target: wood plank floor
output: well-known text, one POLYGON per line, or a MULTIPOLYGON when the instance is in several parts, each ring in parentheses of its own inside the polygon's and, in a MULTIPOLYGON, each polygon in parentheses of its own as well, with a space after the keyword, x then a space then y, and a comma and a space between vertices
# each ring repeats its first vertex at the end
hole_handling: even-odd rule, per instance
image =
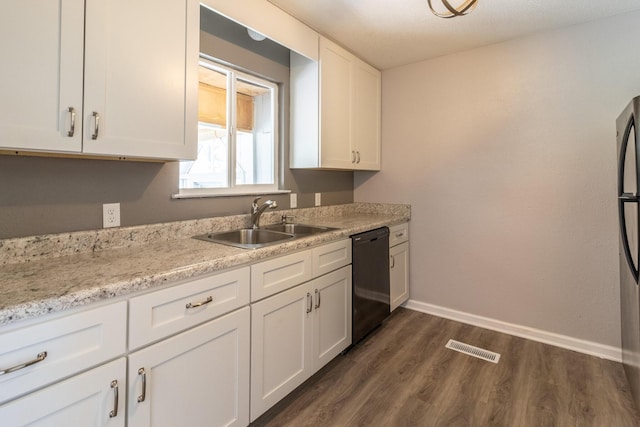
POLYGON ((338 357, 250 426, 324 426, 579 426, 627 427, 640 425, 640 418, 632 400, 622 366, 617 363, 405 309, 398 309, 377 331, 346 354, 338 357), (444 348, 450 338, 502 354, 499 363, 495 364, 444 348))

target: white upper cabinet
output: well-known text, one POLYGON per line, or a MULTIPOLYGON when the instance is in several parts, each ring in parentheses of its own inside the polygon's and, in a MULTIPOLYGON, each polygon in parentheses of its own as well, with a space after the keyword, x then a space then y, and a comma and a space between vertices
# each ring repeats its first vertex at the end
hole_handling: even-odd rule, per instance
POLYGON ((77 152, 81 151, 82 119, 83 42, 84 34, 84 0, 57 1, 43 0, 5 2, 0 17, 0 55, 3 65, 0 70, 0 149, 50 150, 68 152, 77 152), (75 115, 75 128, 72 132, 72 115, 75 115))
POLYGON ((320 38, 319 63, 295 53, 291 56, 291 145, 290 167, 297 168, 364 170, 380 170, 380 130, 381 84, 380 72, 336 44, 324 38, 320 38))
POLYGON ((197 77, 199 26, 199 3, 194 0, 168 0, 159 5, 153 0, 128 1, 122 0, 86 0, 71 0, 60 2, 36 0, 27 2, 11 2, 0 18, 0 36, 14 43, 4 43, 0 49, 5 65, 0 71, 0 88, 4 96, 0 102, 0 149, 79 153, 103 156, 166 159, 190 159, 195 157, 197 144, 197 77))
POLYGON ((380 71, 359 60, 352 64, 352 146, 356 156, 356 170, 380 170, 381 162, 380 132, 381 128, 381 75, 380 71))
POLYGON ((83 152, 93 154, 174 159, 194 158, 197 139, 197 74, 199 42, 199 2, 192 0, 172 0, 159 3, 153 0, 87 0, 86 16, 84 139, 83 152))

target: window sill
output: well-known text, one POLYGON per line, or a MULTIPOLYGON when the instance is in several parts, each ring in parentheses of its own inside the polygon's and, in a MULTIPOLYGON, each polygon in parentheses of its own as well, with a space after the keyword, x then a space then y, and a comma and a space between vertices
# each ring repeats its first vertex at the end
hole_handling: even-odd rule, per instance
POLYGON ((209 192, 205 190, 201 192, 178 193, 171 196, 172 199, 181 199, 204 198, 230 197, 247 196, 257 196, 277 194, 286 194, 291 193, 291 190, 266 190, 262 191, 258 190, 254 191, 234 192, 209 192))

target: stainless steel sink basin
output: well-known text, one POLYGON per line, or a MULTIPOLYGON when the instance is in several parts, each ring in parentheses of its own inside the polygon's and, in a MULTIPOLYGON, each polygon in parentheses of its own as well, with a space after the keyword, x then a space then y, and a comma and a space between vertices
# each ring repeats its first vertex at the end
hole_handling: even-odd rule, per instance
POLYGON ((194 236, 194 238, 215 243, 219 243, 241 248, 249 249, 253 249, 284 242, 296 238, 293 234, 264 229, 241 229, 231 231, 194 236))
POLYGON ((269 230, 293 234, 297 236, 304 236, 328 231, 335 230, 335 228, 319 226, 315 226, 302 224, 292 223, 294 224, 276 224, 268 225, 263 227, 264 230, 269 230))

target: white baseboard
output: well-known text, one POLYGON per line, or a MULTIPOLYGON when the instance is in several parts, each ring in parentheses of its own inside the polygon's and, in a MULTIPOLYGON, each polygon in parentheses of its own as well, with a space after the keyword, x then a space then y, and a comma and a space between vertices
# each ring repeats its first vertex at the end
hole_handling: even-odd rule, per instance
POLYGON ((493 319, 467 313, 413 300, 409 300, 403 306, 405 308, 445 318, 467 324, 527 339, 586 354, 617 362, 621 362, 621 349, 615 347, 578 339, 545 331, 514 324, 508 323, 493 319))

